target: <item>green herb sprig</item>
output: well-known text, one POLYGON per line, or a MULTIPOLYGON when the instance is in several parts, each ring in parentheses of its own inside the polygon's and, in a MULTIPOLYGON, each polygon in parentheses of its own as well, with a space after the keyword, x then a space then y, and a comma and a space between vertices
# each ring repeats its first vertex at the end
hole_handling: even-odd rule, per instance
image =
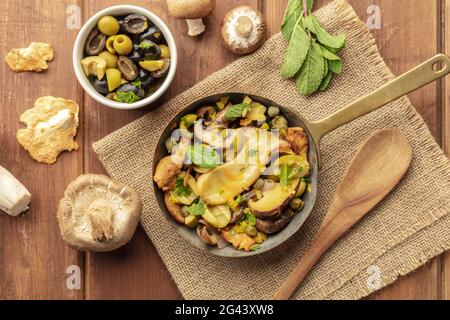
POLYGON ((313 6, 313 0, 289 0, 286 9, 281 29, 282 34, 289 42, 285 56, 281 72, 283 77, 288 78, 296 77, 296 85, 299 92, 306 96, 310 95, 318 91, 323 91, 327 89, 334 75, 342 73, 342 62, 340 58, 337 54, 345 45, 345 36, 341 34, 336 36, 330 34, 321 26, 319 21, 316 16, 311 13, 313 6))
POLYGON ((186 208, 186 211, 190 214, 196 216, 200 216, 204 214, 206 210, 206 206, 204 202, 201 200, 197 201, 199 202, 193 204, 186 208))

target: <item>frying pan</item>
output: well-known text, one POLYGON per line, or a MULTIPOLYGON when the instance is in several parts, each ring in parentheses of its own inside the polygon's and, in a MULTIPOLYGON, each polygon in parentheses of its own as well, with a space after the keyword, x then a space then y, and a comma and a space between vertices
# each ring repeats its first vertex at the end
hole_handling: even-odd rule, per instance
POLYGON ((317 122, 310 122, 289 109, 263 97, 245 93, 221 93, 202 98, 192 103, 176 115, 169 123, 163 132, 155 148, 153 166, 154 173, 157 164, 167 153, 164 142, 171 136, 172 131, 176 129, 182 116, 193 113, 199 108, 206 105, 214 105, 223 96, 228 96, 233 104, 241 103, 245 96, 249 96, 253 100, 268 106, 277 106, 287 119, 290 127, 301 127, 305 129, 309 139, 308 158, 310 165, 311 192, 306 192, 303 197, 305 204, 303 210, 296 214, 290 223, 279 233, 270 235, 259 250, 250 252, 241 251, 230 246, 220 249, 204 244, 197 235, 195 230, 179 224, 170 216, 165 205, 163 192, 158 189, 157 184, 153 184, 155 194, 159 205, 166 219, 180 236, 196 247, 208 251, 213 254, 226 257, 246 257, 263 253, 278 246, 297 232, 312 211, 317 194, 318 176, 321 161, 319 148, 321 138, 329 132, 411 92, 423 86, 444 76, 450 72, 450 58, 443 54, 439 54, 413 69, 382 86, 378 89, 350 104, 326 118, 317 122))

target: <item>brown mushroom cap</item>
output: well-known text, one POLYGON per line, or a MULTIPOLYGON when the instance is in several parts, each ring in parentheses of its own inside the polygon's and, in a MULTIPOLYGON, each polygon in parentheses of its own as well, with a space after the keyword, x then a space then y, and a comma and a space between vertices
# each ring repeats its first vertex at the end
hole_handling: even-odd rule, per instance
POLYGON ((266 36, 266 26, 264 17, 261 12, 249 6, 244 5, 236 7, 227 13, 222 23, 221 30, 224 46, 232 52, 238 54, 247 54, 252 52, 259 48, 264 43, 266 36))
POLYGON ((94 251, 101 252, 114 250, 122 246, 130 240, 137 226, 142 208, 141 200, 135 190, 104 175, 86 174, 77 178, 67 187, 63 197, 60 202, 57 215, 61 234, 65 242, 81 251, 94 251))
POLYGON ((167 0, 167 3, 169 12, 173 17, 183 19, 199 19, 207 16, 214 10, 215 6, 215 0, 167 0))

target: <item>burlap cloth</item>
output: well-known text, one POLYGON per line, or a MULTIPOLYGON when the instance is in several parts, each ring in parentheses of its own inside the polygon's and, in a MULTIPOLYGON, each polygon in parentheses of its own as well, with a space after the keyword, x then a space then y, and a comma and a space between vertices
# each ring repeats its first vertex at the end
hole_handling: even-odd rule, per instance
POLYGON ((176 112, 198 98, 215 93, 231 91, 247 92, 261 95, 296 110, 310 120, 321 119, 359 97, 377 88, 393 76, 380 56, 373 38, 350 6, 342 0, 338 0, 317 11, 317 15, 327 30, 333 33, 345 33, 348 42, 342 53, 345 71, 334 80, 326 92, 305 99, 296 91, 294 83, 281 77, 280 68, 287 43, 280 34, 276 35, 254 54, 240 59, 216 73, 157 109, 94 144, 94 150, 111 176, 135 187, 143 199, 142 225, 161 256, 183 296, 188 299, 269 299, 289 273, 308 246, 330 204, 334 191, 359 144, 377 129, 388 127, 396 129, 407 135, 413 147, 413 161, 407 174, 394 191, 367 216, 334 245, 315 267, 294 295, 294 299, 322 299, 327 298, 356 299, 367 295, 377 288, 376 271, 381 271, 381 288, 413 270, 450 247, 450 170, 449 162, 433 139, 423 120, 406 97, 336 130, 325 137, 321 146, 323 161, 319 177, 319 191, 315 208, 298 233, 277 249, 254 257, 236 259, 213 256, 194 247, 179 237, 165 220, 157 204, 152 185, 152 161, 155 145, 165 125, 176 112))

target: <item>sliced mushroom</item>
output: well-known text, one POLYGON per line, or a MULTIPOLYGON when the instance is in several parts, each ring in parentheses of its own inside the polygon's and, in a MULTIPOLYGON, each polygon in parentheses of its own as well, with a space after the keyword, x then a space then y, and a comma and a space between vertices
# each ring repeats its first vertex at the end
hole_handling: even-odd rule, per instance
POLYGON ((139 14, 133 14, 126 16, 124 20, 123 21, 123 26, 128 33, 135 34, 139 34, 143 32, 149 27, 149 23, 148 18, 143 15, 139 14))
POLYGON ((206 17, 214 10, 215 6, 215 0, 167 0, 168 9, 170 14, 174 17, 180 19, 186 19, 189 28, 188 35, 193 36, 199 35, 205 31, 205 26, 203 23, 202 18, 206 17))
POLYGON ((130 187, 102 175, 88 174, 77 178, 68 186, 60 202, 57 216, 62 237, 70 245, 82 251, 110 251, 119 248, 130 240, 137 226, 142 208, 141 201, 136 191, 130 187))
POLYGON ((157 166, 155 170, 154 179, 160 189, 164 191, 168 191, 174 188, 176 183, 177 178, 180 172, 181 172, 182 164, 174 162, 172 155, 165 157, 161 159, 157 166))
POLYGON ((268 220, 256 219, 256 225, 255 225, 257 229, 266 233, 269 234, 277 233, 278 232, 285 228, 289 223, 292 220, 294 213, 291 209, 287 209, 277 218, 273 220, 268 220))
POLYGON ((197 233, 199 237, 202 241, 208 245, 216 245, 218 241, 218 236, 212 229, 207 226, 202 224, 197 226, 197 233))
POLYGON ((238 6, 226 14, 222 23, 221 30, 224 46, 232 52, 238 54, 247 54, 252 52, 259 48, 264 42, 266 38, 266 26, 264 18, 261 12, 248 6, 238 6))
POLYGON ((124 78, 129 81, 133 81, 134 80, 138 77, 139 73, 139 71, 137 67, 132 60, 124 56, 120 56, 118 59, 117 63, 117 67, 120 71, 122 74, 123 78, 124 78))
POLYGON ((244 209, 241 207, 236 211, 232 213, 231 219, 229 223, 232 224, 234 224, 238 222, 243 218, 244 214, 244 209))
POLYGON ((171 192, 165 192, 164 197, 165 203, 168 210, 170 214, 174 219, 176 221, 180 223, 180 224, 184 224, 185 222, 185 218, 182 212, 182 207, 173 201, 172 197, 170 193, 171 192))
POLYGON ((207 122, 213 119, 216 115, 216 111, 214 107, 210 106, 204 106, 200 108, 199 108, 196 113, 198 117, 198 118, 205 119, 205 124, 208 125, 208 123, 207 122))
POLYGON ((98 29, 93 29, 90 33, 87 38, 85 46, 85 51, 88 55, 95 56, 102 52, 104 50, 106 43, 106 36, 99 31, 98 29))

